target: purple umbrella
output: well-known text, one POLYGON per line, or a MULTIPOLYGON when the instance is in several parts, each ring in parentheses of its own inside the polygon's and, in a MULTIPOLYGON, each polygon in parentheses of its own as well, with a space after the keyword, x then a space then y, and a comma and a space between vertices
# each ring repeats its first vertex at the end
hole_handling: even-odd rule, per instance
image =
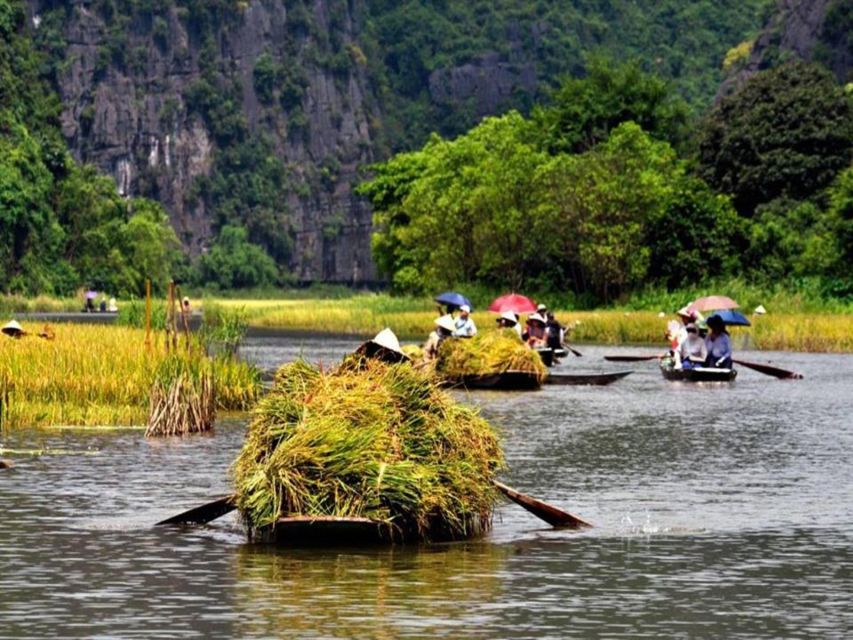
POLYGON ((86 292, 85 297, 88 300, 95 299, 98 295, 97 291, 91 290, 90 290, 86 292))

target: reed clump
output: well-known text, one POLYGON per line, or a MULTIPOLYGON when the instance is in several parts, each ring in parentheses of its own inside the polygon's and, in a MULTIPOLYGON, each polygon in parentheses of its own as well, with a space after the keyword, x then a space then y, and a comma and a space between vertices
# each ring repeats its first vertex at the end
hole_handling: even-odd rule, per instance
POLYGON ((299 360, 278 370, 272 391, 257 406, 244 445, 233 469, 238 505, 250 530, 273 526, 280 516, 303 515, 370 518, 385 525, 390 538, 429 540, 469 537, 489 528, 496 494, 490 480, 505 463, 497 434, 474 409, 460 405, 438 387, 434 376, 407 363, 394 365, 354 355, 337 368, 324 373, 299 360))
POLYGON ((445 379, 454 380, 473 375, 490 375, 503 373, 509 371, 521 371, 535 374, 540 383, 547 377, 547 368, 537 353, 525 345, 518 337, 513 329, 480 332, 472 338, 458 339, 449 338, 444 340, 440 346, 436 366, 436 373, 445 379))
POLYGON ((212 361, 204 357, 172 355, 161 362, 156 372, 150 395, 148 425, 145 433, 146 437, 186 435, 211 430, 215 419, 216 407, 214 384, 214 367, 212 361))
MULTIPOLYGON (((8 401, 4 403, 4 422, 8 428, 27 426, 70 425, 94 426, 99 425, 144 425, 147 421, 151 388, 160 364, 168 358, 160 338, 154 340, 150 351, 145 348, 145 331, 127 327, 53 324, 54 339, 47 340, 37 337, 42 324, 22 323, 29 335, 15 340, 0 334, 0 377, 8 381, 8 401)), ((212 360, 217 408, 221 410, 246 410, 261 393, 260 373, 256 368, 243 362, 217 358, 212 360)), ((177 357, 192 358, 182 346, 177 357)))

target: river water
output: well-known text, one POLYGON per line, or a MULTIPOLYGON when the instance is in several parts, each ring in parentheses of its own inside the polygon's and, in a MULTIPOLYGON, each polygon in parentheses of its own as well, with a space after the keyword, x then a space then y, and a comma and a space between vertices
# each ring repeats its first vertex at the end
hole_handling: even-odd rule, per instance
MULTIPOLYGON (((53 429, 2 434, 0 443, 5 448, 42 450, 42 455, 4 454, 16 467, 0 471, 0 637, 195 638, 208 637, 445 638, 686 637, 851 637, 853 626, 853 356, 802 354, 742 353, 743 359, 765 361, 806 374, 803 381, 779 381, 743 368, 734 384, 709 386, 664 382, 653 363, 636 363, 633 374, 609 387, 550 387, 532 393, 456 393, 461 400, 476 403, 503 434, 510 469, 501 477, 509 484, 594 522, 596 528, 580 533, 553 530, 513 504, 501 505, 489 536, 475 542, 382 549, 287 550, 248 545, 234 517, 184 532, 152 527, 154 522, 229 491, 228 467, 241 445, 246 419, 220 419, 212 436, 146 441, 141 430, 53 429)), ((300 356, 331 364, 356 344, 350 340, 265 338, 249 340, 242 354, 268 368, 300 356)), ((559 365, 566 372, 626 369, 599 357, 620 349, 584 346, 584 356, 559 365)))

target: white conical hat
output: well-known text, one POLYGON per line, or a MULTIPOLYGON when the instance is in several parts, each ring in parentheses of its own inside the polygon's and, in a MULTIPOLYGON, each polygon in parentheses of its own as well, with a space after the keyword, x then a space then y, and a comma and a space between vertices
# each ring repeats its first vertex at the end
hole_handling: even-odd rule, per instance
POLYGON ((377 345, 397 353, 403 354, 398 338, 390 328, 385 328, 376 335, 371 341, 377 345))
POLYGON ((541 315, 537 313, 533 313, 528 316, 528 321, 535 321, 542 322, 543 324, 547 321, 541 315))
POLYGON ((517 320, 515 315, 512 311, 507 311, 502 314, 498 319, 507 320, 513 324, 517 324, 517 320))
POLYGON ((24 333, 24 331, 20 324, 16 320, 12 320, 2 327, 2 332, 8 335, 12 336, 16 335, 20 333, 24 333))
POLYGON ((451 332, 455 330, 455 324, 453 319, 451 315, 447 314, 438 318, 434 321, 436 325, 447 330, 451 332))
POLYGON ((768 313, 763 305, 759 305, 754 309, 754 313, 760 315, 768 313))

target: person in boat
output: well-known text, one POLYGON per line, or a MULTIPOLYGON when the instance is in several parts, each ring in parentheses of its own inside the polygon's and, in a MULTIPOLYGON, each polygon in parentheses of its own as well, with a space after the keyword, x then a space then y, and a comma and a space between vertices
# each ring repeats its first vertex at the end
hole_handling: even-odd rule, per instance
POLYGON ((547 318, 548 310, 547 306, 543 303, 539 303, 537 306, 536 313, 537 313, 543 318, 547 318))
POLYGON ((453 332, 453 337, 460 337, 469 338, 475 336, 477 333, 476 325, 470 315, 471 311, 469 305, 462 305, 459 309, 460 312, 458 317, 454 321, 455 328, 453 332))
POLYGON ((561 349, 565 339, 565 329, 555 317, 553 312, 547 312, 546 319, 546 345, 555 351, 561 349))
POLYGON ((424 362, 432 362, 437 358, 440 345, 447 338, 452 336, 455 329, 455 324, 451 315, 447 314, 436 319, 434 322, 436 326, 435 330, 431 332, 423 348, 424 354, 423 356, 424 362))
POLYGON ((499 329, 505 329, 509 328, 514 330, 520 339, 522 339, 522 331, 516 315, 512 312, 505 312, 500 316, 496 320, 499 329))
POLYGON ((698 328, 695 323, 688 323, 685 327, 687 337, 684 339, 675 352, 675 368, 679 369, 690 369, 704 366, 708 356, 708 351, 704 339, 700 337, 698 328))
POLYGON ((717 315, 712 315, 706 320, 709 332, 705 339, 705 343, 707 351, 707 357, 705 363, 706 367, 726 368, 731 370, 732 366, 732 352, 730 338, 728 333, 725 328, 725 323, 721 317, 717 315))
POLYGON ((546 323, 545 319, 537 313, 532 313, 528 318, 525 330, 522 336, 523 338, 531 348, 540 348, 546 346, 546 336, 545 331, 546 323))
POLYGON ((666 338, 669 342, 673 352, 677 352, 682 342, 687 339, 686 326, 691 323, 696 323, 699 318, 697 312, 691 309, 689 303, 677 311, 678 321, 671 321, 667 326, 666 338))
POLYGON ((5 334, 13 338, 20 338, 27 334, 16 320, 12 320, 4 325, 0 331, 5 334))

